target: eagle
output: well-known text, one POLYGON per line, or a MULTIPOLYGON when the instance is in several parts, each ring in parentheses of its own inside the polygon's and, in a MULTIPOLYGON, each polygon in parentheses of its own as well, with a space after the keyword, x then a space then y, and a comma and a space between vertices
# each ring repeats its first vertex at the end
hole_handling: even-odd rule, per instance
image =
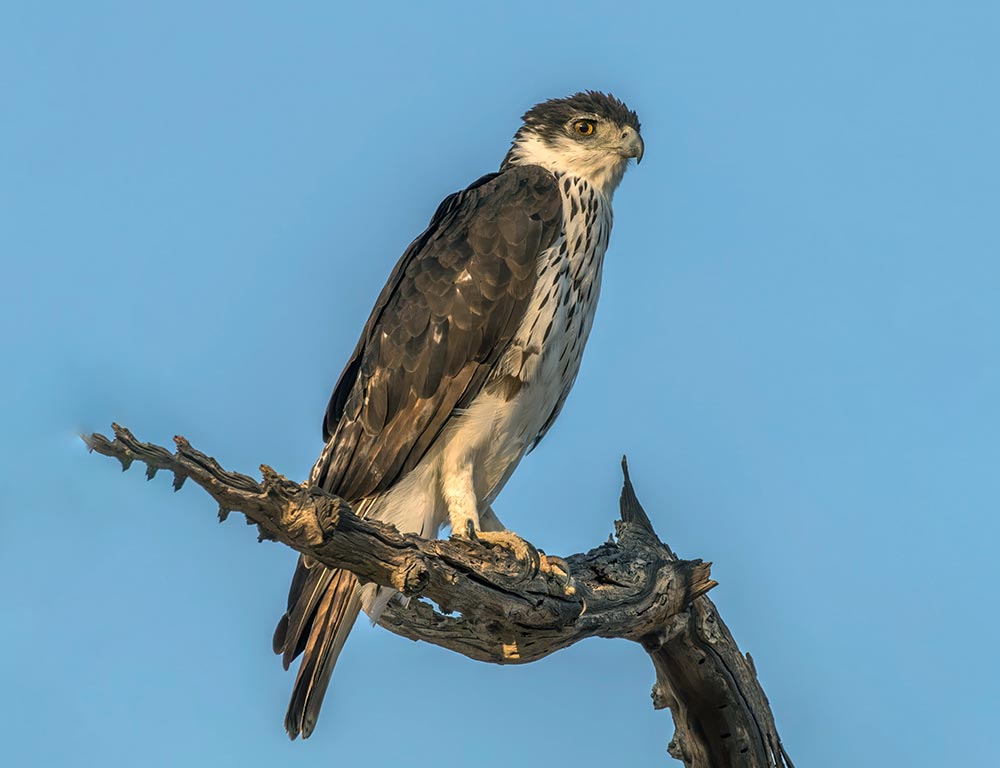
MULTIPOLYGON (((641 162, 644 146, 637 114, 614 96, 593 90, 539 103, 526 112, 499 169, 442 200, 426 229, 408 246, 389 277, 330 398, 321 429, 325 445, 311 473, 309 482, 348 501, 357 514, 429 538, 449 524, 453 535, 501 544, 517 538, 500 523, 491 506, 524 455, 536 446, 555 421, 576 378, 597 305, 604 259, 612 226, 612 199, 631 158, 641 162)), ((362 608, 375 620, 395 592, 372 584, 362 585, 350 571, 330 568, 301 555, 290 586, 287 608, 274 633, 273 646, 286 668, 302 655, 285 721, 289 738, 311 736, 335 663, 362 608)))

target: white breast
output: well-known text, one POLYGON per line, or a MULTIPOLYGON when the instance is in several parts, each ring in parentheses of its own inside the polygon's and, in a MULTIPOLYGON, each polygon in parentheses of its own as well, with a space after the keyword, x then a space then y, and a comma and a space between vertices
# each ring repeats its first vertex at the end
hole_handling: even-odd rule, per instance
POLYGON ((563 201, 564 230, 550 248, 539 255, 537 281, 527 312, 504 358, 498 364, 498 373, 521 382, 514 392, 483 389, 461 416, 455 417, 419 465, 376 505, 373 515, 405 530, 431 536, 447 521, 448 513, 441 490, 452 478, 472 467, 474 488, 480 510, 491 504, 526 452, 551 424, 575 381, 594 317, 600 288, 602 267, 612 224, 611 202, 586 179, 556 174, 563 201))
POLYGON ((575 380, 593 321, 600 289, 603 261, 612 223, 610 204, 588 182, 577 177, 561 177, 559 183, 563 198, 565 229, 554 245, 539 260, 538 279, 529 309, 512 345, 513 349, 528 350, 520 375, 527 389, 541 389, 533 398, 529 392, 527 402, 536 407, 531 409, 533 420, 541 419, 528 439, 533 440, 565 397, 575 380))
POLYGON ((539 256, 537 282, 528 310, 507 354, 498 366, 500 370, 524 383, 510 402, 484 393, 473 402, 465 419, 468 439, 477 441, 473 433, 489 436, 479 453, 482 467, 481 492, 484 503, 491 503, 528 449, 550 425, 574 383, 593 321, 599 295, 603 262, 612 224, 611 206, 605 197, 583 178, 556 175, 563 200, 564 230, 552 246, 539 256))

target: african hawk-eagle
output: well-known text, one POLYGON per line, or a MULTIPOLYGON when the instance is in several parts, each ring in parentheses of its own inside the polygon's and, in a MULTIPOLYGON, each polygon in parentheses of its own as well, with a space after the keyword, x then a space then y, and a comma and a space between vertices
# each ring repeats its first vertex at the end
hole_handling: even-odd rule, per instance
MULTIPOLYGON (((358 343, 333 392, 322 426, 326 445, 312 471, 311 482, 350 502, 357 513, 430 538, 448 523, 454 535, 503 538, 505 530, 490 507, 523 456, 541 440, 557 416, 576 377, 597 304, 603 261, 612 225, 612 198, 631 157, 641 161, 644 147, 636 114, 615 97, 592 91, 540 103, 527 112, 498 171, 445 198, 426 229, 406 249, 377 300, 358 343)), ((293 577, 286 611, 274 634, 274 649, 287 667, 301 653, 302 659, 285 722, 290 737, 308 737, 313 731, 333 667, 361 608, 375 616, 393 594, 389 589, 361 585, 350 571, 329 569, 303 555, 293 577)))

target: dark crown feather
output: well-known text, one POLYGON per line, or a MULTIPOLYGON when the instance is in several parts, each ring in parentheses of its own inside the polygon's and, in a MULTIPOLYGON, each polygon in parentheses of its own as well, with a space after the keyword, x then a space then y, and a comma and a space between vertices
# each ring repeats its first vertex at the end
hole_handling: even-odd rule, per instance
POLYGON ((639 132, 640 124, 636 112, 628 108, 626 104, 612 95, 596 91, 582 91, 567 97, 548 100, 535 105, 523 115, 524 127, 532 130, 545 138, 549 138, 549 134, 561 134, 567 122, 577 115, 589 115, 610 120, 621 126, 630 126, 639 132))

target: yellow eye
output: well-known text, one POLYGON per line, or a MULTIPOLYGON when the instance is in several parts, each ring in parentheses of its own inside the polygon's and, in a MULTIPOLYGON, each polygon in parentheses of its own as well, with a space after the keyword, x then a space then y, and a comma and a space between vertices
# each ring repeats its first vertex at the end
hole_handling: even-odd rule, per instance
POLYGON ((574 125, 574 129, 577 134, 583 136, 591 136, 595 131, 595 123, 590 120, 579 120, 574 125))

